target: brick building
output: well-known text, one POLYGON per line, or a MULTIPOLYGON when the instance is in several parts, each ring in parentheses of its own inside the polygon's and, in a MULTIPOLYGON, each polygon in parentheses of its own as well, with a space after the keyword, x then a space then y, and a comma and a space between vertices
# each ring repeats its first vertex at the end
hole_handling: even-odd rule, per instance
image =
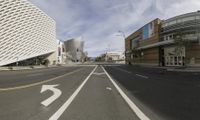
POLYGON ((151 64, 158 65, 159 61, 159 47, 148 47, 148 46, 159 42, 159 40, 161 21, 160 19, 155 19, 138 30, 126 38, 125 42, 126 58, 126 63, 146 64, 151 64))
POLYGON ((148 23, 127 37, 125 41, 126 57, 126 63, 129 64, 145 64, 165 66, 183 66, 188 65, 186 66, 200 65, 200 12, 198 11, 199 12, 194 12, 181 15, 165 20, 156 19, 148 23))

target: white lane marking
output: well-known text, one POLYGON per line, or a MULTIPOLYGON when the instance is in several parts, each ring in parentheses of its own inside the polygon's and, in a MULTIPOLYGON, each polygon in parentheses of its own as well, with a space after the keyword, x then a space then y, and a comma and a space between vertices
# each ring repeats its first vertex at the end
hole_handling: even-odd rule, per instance
POLYGON ((111 91, 112 89, 113 88, 107 87, 106 88, 106 89, 111 91))
POLYGON ((114 67, 112 68, 117 69, 124 72, 131 74, 131 72, 117 67, 114 67))
POLYGON ((70 97, 56 112, 48 119, 51 120, 55 120, 59 119, 59 118, 68 107, 74 99, 78 94, 82 88, 91 76, 94 72, 96 70, 97 66, 92 70, 92 71, 82 83, 70 97))
POLYGON ((97 75, 101 75, 106 74, 104 72, 100 73, 95 72, 92 74, 97 75))
POLYGON ((121 89, 114 81, 104 68, 104 67, 101 66, 104 71, 110 80, 118 91, 122 97, 127 103, 129 106, 138 117, 142 120, 150 120, 150 118, 149 118, 135 105, 121 89))
POLYGON ((38 73, 34 74, 26 75, 27 77, 31 77, 35 76, 44 75, 41 73, 38 73))
POLYGON ((148 77, 143 75, 137 74, 134 75, 147 79, 148 79, 148 77))
POLYGON ((120 65, 103 65, 106 66, 122 66, 120 65))
POLYGON ((47 107, 48 106, 54 101, 58 98, 59 98, 62 93, 59 89, 58 89, 54 87, 59 86, 59 84, 55 85, 43 85, 41 90, 40 93, 43 93, 44 91, 51 90, 53 93, 53 95, 47 99, 41 102, 41 104, 47 107))

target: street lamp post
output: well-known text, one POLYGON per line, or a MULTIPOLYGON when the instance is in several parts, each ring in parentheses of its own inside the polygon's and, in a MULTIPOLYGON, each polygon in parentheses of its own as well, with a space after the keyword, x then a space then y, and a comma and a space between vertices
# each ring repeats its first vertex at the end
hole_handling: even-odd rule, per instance
POLYGON ((126 39, 125 33, 124 32, 119 30, 118 32, 122 34, 119 36, 123 36, 124 40, 126 39))
MULTIPOLYGON (((119 31, 117 32, 121 34, 116 36, 122 36, 124 41, 123 42, 125 43, 126 36, 124 32, 119 30, 119 31)), ((126 60, 126 53, 127 55, 126 51, 127 53, 126 49, 124 49, 123 50, 125 57, 125 62, 126 60)), ((125 48, 125 44, 124 43, 124 48, 125 48)))
MULTIPOLYGON (((124 32, 119 30, 118 33, 120 33, 120 35, 115 35, 118 36, 122 36, 125 43, 125 41, 126 37, 124 32)), ((125 48, 125 45, 124 46, 125 48)), ((124 51, 124 50, 123 49, 123 51, 124 51)))

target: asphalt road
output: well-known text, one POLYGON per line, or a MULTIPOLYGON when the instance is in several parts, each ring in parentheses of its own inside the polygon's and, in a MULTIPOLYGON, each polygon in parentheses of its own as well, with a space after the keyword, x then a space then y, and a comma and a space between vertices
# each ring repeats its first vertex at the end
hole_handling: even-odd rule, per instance
POLYGON ((107 66, 106 69, 108 72, 121 86, 129 97, 148 115, 152 120, 156 119, 161 120, 199 120, 200 118, 200 73, 175 72, 169 72, 163 69, 155 68, 147 68, 136 66, 107 66))
POLYGON ((0 119, 3 120, 60 120, 199 120, 200 118, 200 73, 167 72, 163 69, 155 68, 146 68, 137 66, 115 65, 107 65, 97 66, 93 66, 85 66, 63 67, 44 69, 18 71, 0 72, 0 119))

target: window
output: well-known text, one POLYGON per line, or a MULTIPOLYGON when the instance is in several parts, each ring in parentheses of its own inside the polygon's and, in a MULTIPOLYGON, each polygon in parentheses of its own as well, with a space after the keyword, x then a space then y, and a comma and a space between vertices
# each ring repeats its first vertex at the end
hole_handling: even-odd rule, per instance
POLYGON ((176 20, 169 22, 169 26, 170 25, 176 24, 176 20))
POLYGON ((138 47, 140 37, 139 36, 137 37, 132 39, 132 49, 136 48, 137 47, 138 47))
POLYGON ((177 23, 181 23, 182 21, 182 19, 177 19, 177 23))
POLYGON ((200 16, 196 16, 196 19, 200 19, 200 16))
POLYGON ((195 17, 193 16, 191 17, 187 17, 182 19, 183 23, 184 22, 192 20, 195 20, 195 17))

